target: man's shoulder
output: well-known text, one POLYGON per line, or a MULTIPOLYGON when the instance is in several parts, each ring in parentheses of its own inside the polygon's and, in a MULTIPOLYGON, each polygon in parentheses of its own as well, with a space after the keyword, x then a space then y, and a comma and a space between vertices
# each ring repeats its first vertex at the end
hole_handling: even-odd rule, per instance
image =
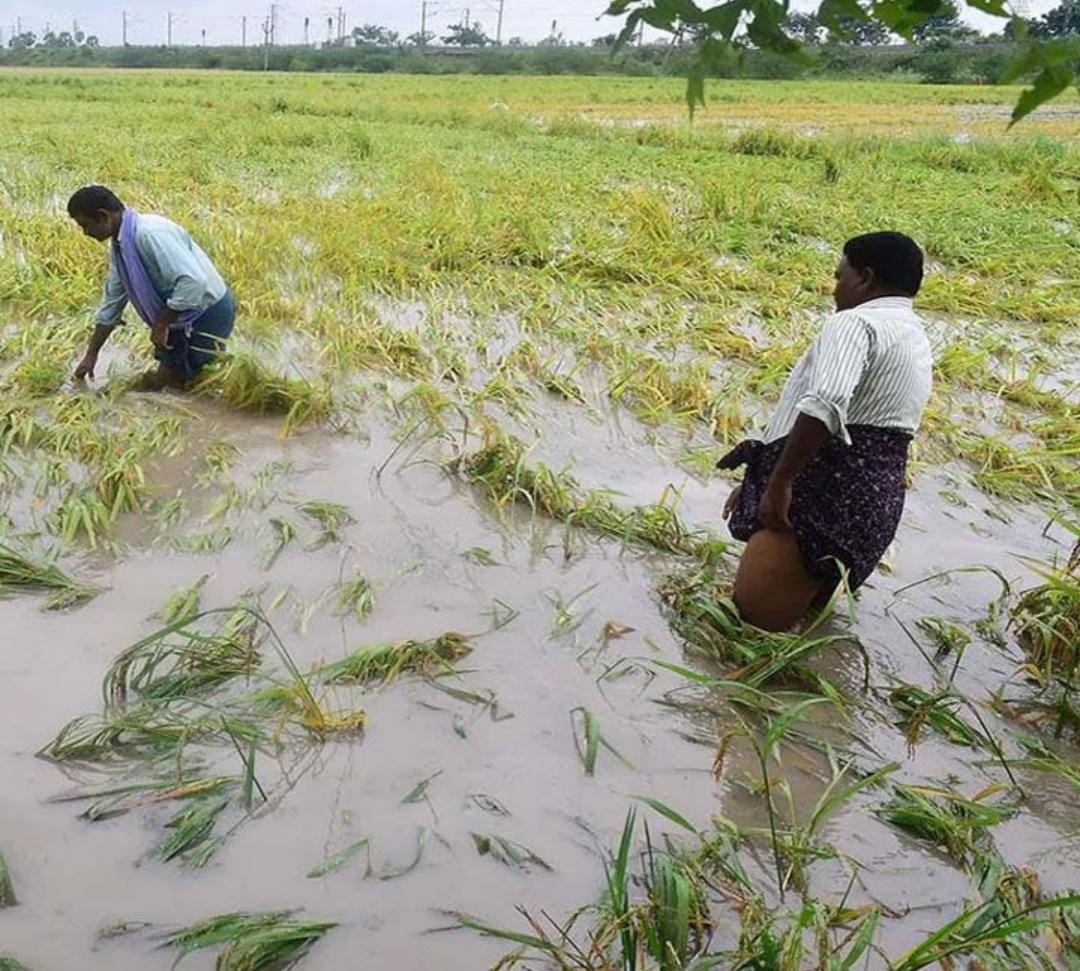
POLYGON ((873 320, 858 307, 844 310, 837 310, 825 315, 821 329, 821 333, 845 333, 872 328, 873 320))
POLYGON ((163 234, 171 236, 184 235, 185 231, 177 224, 166 217, 151 213, 139 213, 136 234, 137 238, 145 236, 159 235, 163 234))
POLYGON ((827 319, 840 325, 850 327, 861 327, 877 330, 883 327, 891 327, 897 324, 910 325, 920 328, 924 326, 922 318, 910 301, 885 304, 872 301, 853 308, 835 312, 827 319))

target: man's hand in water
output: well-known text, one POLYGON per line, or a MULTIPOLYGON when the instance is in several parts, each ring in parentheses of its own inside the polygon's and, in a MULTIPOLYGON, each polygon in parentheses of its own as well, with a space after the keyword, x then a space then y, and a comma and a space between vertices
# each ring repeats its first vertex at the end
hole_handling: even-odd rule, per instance
POLYGON ((96 353, 87 353, 75 370, 74 377, 76 381, 83 382, 88 377, 93 379, 98 357, 96 353))
POLYGON ((758 511, 758 519, 764 529, 776 532, 789 532, 793 528, 789 516, 792 497, 792 480, 774 475, 770 479, 763 494, 758 511))
POLYGON ((151 335, 152 341, 155 347, 161 349, 167 349, 169 345, 168 341, 170 325, 171 321, 166 318, 160 318, 153 326, 151 330, 151 335))

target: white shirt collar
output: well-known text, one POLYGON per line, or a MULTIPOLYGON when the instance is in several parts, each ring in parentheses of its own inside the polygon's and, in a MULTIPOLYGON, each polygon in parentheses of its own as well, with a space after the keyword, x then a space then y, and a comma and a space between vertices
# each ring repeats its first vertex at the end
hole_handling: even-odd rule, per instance
POLYGON ((914 302, 913 298, 900 296, 886 296, 867 301, 852 309, 856 310, 871 309, 879 309, 886 310, 890 309, 903 310, 912 310, 914 302))

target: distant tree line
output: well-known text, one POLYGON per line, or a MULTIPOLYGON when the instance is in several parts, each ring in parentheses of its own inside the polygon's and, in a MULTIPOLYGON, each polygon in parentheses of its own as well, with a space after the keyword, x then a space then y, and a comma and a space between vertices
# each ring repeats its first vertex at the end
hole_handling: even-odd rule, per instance
MULTIPOLYGON (((496 46, 480 22, 462 22, 449 25, 442 33, 401 35, 373 22, 356 27, 348 37, 321 47, 101 47, 96 37, 64 32, 39 36, 28 32, 12 37, 0 57, 0 64, 84 65, 255 70, 392 72, 413 73, 685 75, 691 56, 691 37, 672 44, 629 45, 614 53, 617 35, 609 34, 585 43, 567 41, 554 25, 548 37, 530 45, 518 36, 496 46)), ((808 76, 873 76, 903 73, 936 83, 995 81, 1016 52, 1021 33, 1048 39, 1080 34, 1080 0, 1065 0, 1043 16, 1020 24, 1019 33, 1011 23, 1001 35, 984 36, 962 22, 955 0, 947 0, 938 13, 915 28, 911 44, 903 44, 878 21, 846 19, 827 28, 811 13, 791 12, 784 30, 814 53, 812 64, 800 63, 770 51, 751 48, 713 69, 716 77, 789 78, 808 76)))
POLYGON ((83 46, 93 49, 100 47, 98 36, 88 35, 81 31, 70 32, 66 31, 54 32, 50 30, 44 33, 40 38, 33 31, 27 31, 14 35, 9 39, 8 46, 15 51, 32 49, 55 50, 69 49, 83 46))

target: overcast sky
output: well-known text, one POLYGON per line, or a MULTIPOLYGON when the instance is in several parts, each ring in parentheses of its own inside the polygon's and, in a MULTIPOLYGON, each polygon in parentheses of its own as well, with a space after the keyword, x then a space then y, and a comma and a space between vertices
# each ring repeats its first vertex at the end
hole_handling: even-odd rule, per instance
MULTIPOLYGON (((174 44, 198 44, 202 29, 206 29, 207 44, 241 43, 242 17, 248 16, 247 41, 253 43, 270 6, 257 0, 131 0, 126 5, 128 12, 128 41, 134 44, 164 44, 168 11, 175 13, 174 44)), ((96 34, 104 45, 120 43, 125 0, 0 0, 0 24, 5 44, 19 17, 25 29, 43 32, 47 24, 56 30, 71 29, 74 20, 84 32, 96 34)), ((585 40, 617 30, 617 20, 606 17, 597 18, 606 6, 605 0, 504 0, 503 39, 519 36, 531 41, 549 34, 553 19, 568 39, 585 40)), ((343 4, 349 29, 363 23, 378 23, 406 35, 420 30, 421 0, 365 0, 343 4)), ((278 40, 283 43, 302 42, 304 17, 311 17, 311 40, 326 39, 327 18, 334 15, 338 5, 318 0, 293 0, 280 4, 278 40)), ((479 20, 490 35, 495 34, 498 0, 441 0, 429 3, 429 29, 440 33, 447 24, 463 19, 467 4, 472 20, 479 20)), ((1027 15, 1036 15, 1055 5, 1058 0, 1017 0, 1027 15)), ((977 13, 968 19, 982 29, 994 29, 1001 21, 977 13)), ((817 6, 812 0, 796 0, 795 6, 803 8, 817 6)))

